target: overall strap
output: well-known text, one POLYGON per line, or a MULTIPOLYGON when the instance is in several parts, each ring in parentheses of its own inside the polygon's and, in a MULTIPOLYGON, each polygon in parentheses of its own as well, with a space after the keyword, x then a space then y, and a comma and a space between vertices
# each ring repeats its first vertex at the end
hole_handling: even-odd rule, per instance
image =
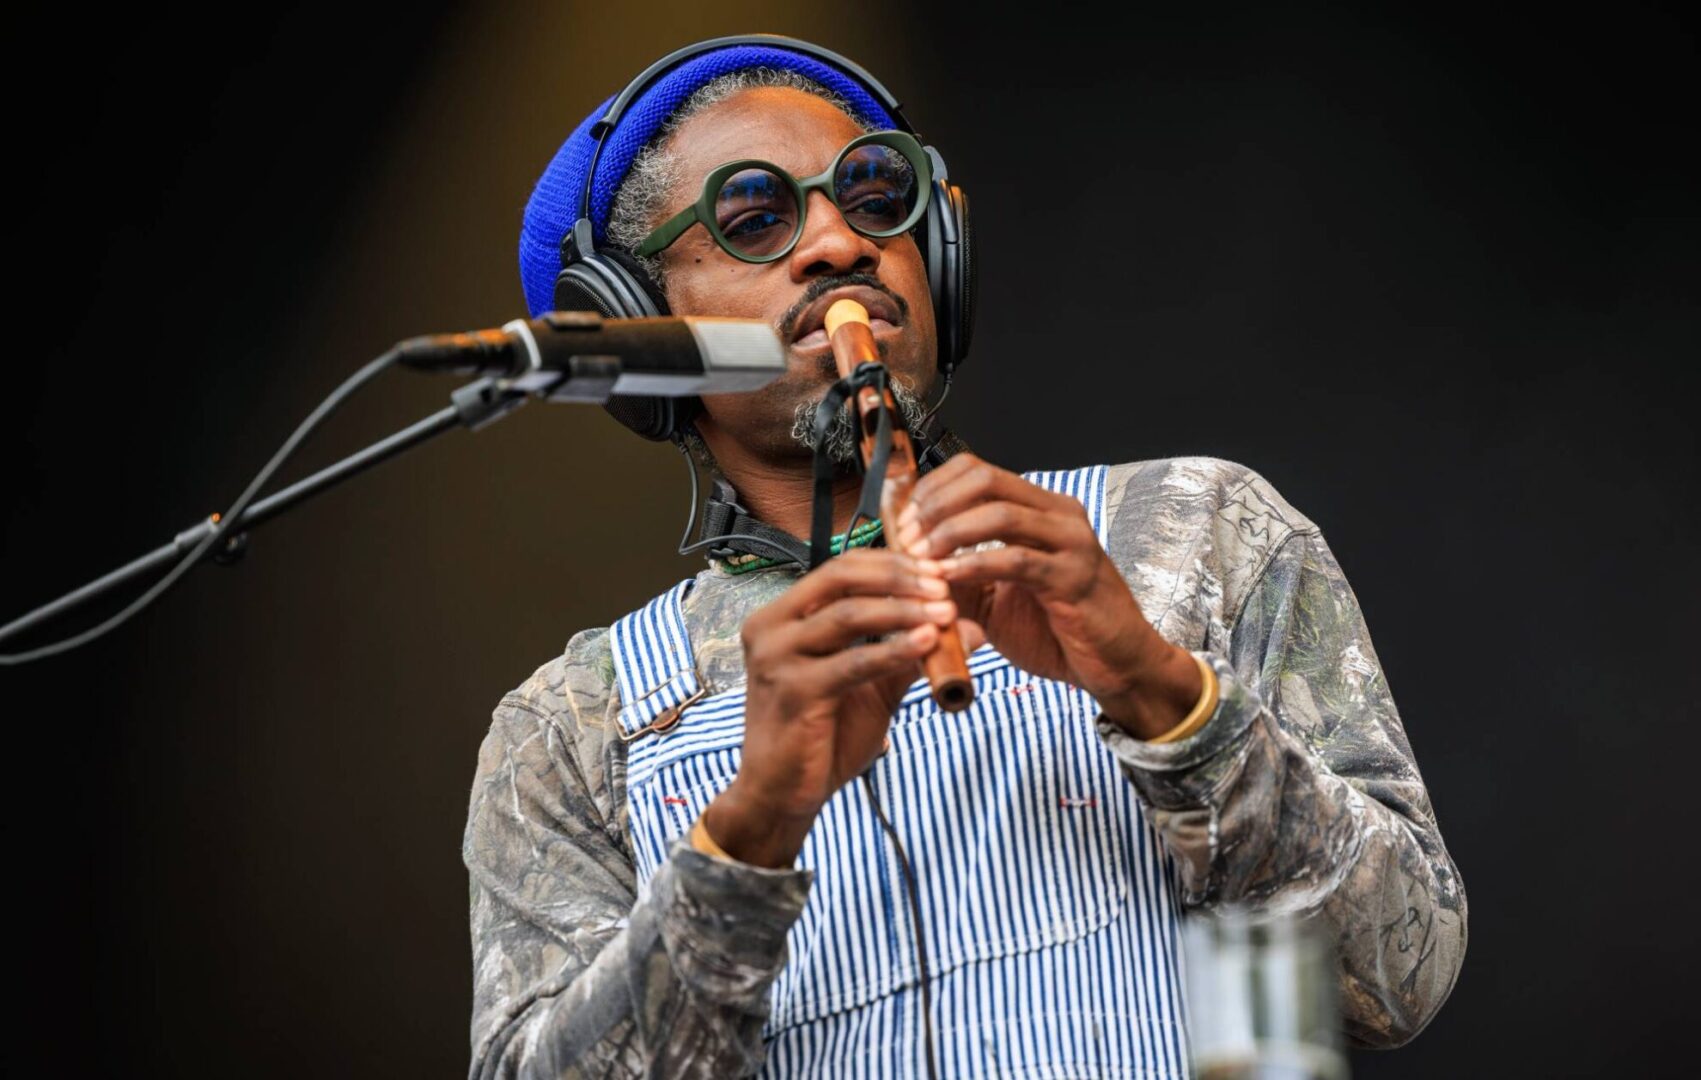
POLYGON ((1101 546, 1106 546, 1107 526, 1104 511, 1105 482, 1109 467, 1103 464, 1062 471, 1035 471, 1022 474, 1026 479, 1048 490, 1073 496, 1083 504, 1101 546))
POLYGON ((648 733, 666 731, 677 723, 682 710, 704 696, 683 615, 682 602, 696 579, 689 577, 635 611, 616 621, 610 629, 613 659, 622 707, 618 717, 621 739, 629 741, 648 733))

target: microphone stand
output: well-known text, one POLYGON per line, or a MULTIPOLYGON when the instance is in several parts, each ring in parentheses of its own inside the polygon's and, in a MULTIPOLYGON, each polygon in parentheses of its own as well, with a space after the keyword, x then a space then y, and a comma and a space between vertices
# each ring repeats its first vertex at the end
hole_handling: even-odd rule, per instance
MULTIPOLYGON (((247 531, 282 513, 294 505, 380 463, 459 425, 475 431, 510 413, 527 399, 527 392, 495 378, 483 378, 458 389, 451 394, 452 404, 400 431, 248 506, 221 544, 209 550, 205 557, 227 565, 239 559, 247 547, 247 531)), ((178 534, 166 544, 0 628, 0 642, 13 637, 99 597, 136 578, 172 565, 206 539, 220 522, 217 514, 178 534)))

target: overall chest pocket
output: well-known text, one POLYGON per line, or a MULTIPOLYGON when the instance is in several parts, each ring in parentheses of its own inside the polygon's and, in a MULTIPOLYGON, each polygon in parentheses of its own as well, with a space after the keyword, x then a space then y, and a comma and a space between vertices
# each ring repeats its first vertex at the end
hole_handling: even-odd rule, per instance
MULTIPOLYGON (((882 828, 863 780, 852 780, 824 807, 798 859, 815 877, 805 910, 788 935, 789 961, 774 985, 769 1033, 867 1003, 919 982, 916 942, 925 941, 929 973, 938 976, 965 964, 1054 946, 1087 935, 1111 922, 1128 902, 1133 878, 1128 858, 1144 825, 1129 787, 1093 727, 1098 708, 1088 695, 1064 684, 1031 677, 989 651, 975 657, 976 704, 960 714, 941 713, 918 681, 893 718, 890 749, 870 769, 873 790, 914 870, 922 926, 915 926, 898 849, 882 828)), ((674 730, 633 744, 627 792, 644 878, 655 872, 672 837, 684 835, 704 808, 736 775, 744 741, 742 690, 709 697, 687 709, 674 730)))

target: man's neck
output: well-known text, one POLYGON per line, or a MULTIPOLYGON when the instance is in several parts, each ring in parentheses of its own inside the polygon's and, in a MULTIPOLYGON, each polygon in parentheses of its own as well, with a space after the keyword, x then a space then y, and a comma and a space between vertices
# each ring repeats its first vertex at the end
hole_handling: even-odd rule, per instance
MULTIPOLYGON (((812 459, 804 455, 775 459, 756 456, 740 445, 721 445, 715 452, 717 470, 737 494, 737 501, 752 517, 807 543, 811 539, 814 485, 812 459)), ((836 474, 832 484, 834 535, 845 532, 860 498, 863 477, 858 471, 843 469, 836 474)), ((947 457, 968 449, 967 445, 949 429, 940 429, 937 449, 947 457)))
MULTIPOLYGON (((806 542, 810 539, 813 516, 814 482, 812 464, 808 459, 768 462, 752 459, 733 462, 717 460, 722 474, 737 493, 739 503, 755 518, 806 542)), ((834 534, 844 532, 859 501, 863 478, 855 471, 836 472, 832 485, 834 534)))

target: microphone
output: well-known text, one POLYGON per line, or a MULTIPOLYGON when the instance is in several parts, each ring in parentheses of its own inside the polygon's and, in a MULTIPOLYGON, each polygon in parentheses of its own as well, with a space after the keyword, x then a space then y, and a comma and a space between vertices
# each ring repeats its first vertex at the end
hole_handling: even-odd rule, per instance
POLYGON ((604 318, 592 312, 548 312, 533 320, 514 320, 498 329, 416 337, 397 345, 399 363, 414 370, 499 378, 507 389, 537 394, 549 400, 606 402, 610 394, 683 397, 706 393, 744 392, 761 388, 786 371, 786 353, 772 325, 759 320, 705 317, 604 318))

